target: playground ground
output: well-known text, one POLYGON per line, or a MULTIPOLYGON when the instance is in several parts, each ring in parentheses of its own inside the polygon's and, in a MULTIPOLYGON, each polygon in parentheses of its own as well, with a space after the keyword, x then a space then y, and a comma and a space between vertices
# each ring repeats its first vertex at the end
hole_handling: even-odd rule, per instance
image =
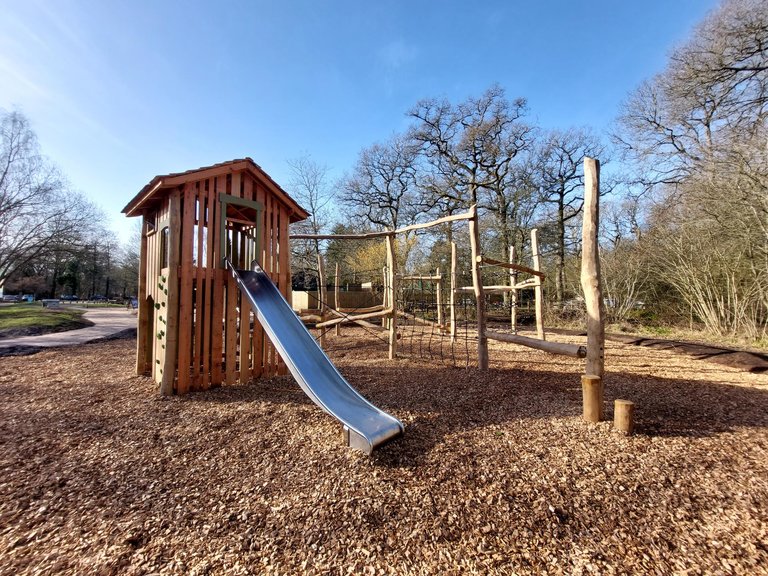
POLYGON ((637 434, 627 438, 612 431, 609 421, 592 426, 581 421, 580 361, 495 342, 491 343, 491 370, 487 375, 423 360, 385 361, 381 346, 367 347, 363 331, 346 329, 341 337, 329 336, 329 353, 348 380, 375 403, 403 420, 407 435, 368 457, 342 447, 339 425, 314 406, 287 377, 168 399, 158 398, 153 381, 133 375, 135 340, 123 339, 0 359, 0 574, 515 574, 768 574, 768 375, 746 372, 668 351, 613 342, 607 343, 607 399, 626 398, 636 402, 637 434))

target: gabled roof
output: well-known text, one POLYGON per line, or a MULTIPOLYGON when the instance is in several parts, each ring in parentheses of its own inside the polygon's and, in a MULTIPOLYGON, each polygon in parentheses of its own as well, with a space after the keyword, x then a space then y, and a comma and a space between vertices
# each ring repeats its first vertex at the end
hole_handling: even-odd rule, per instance
POLYGON ((270 191, 288 206, 291 213, 290 222, 297 222, 305 219, 310 215, 258 165, 250 157, 233 160, 182 172, 155 176, 121 211, 129 217, 141 215, 148 202, 160 196, 164 190, 189 182, 242 171, 250 172, 256 179, 266 184, 270 191))

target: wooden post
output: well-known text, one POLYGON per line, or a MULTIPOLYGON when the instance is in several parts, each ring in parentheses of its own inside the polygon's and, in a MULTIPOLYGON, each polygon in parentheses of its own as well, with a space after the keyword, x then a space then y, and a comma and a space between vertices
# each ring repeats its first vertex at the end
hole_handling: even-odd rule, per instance
POLYGON ((155 313, 147 300, 147 236, 147 219, 145 215, 142 220, 140 247, 140 258, 138 278, 138 308, 136 374, 141 375, 149 374, 151 370, 152 354, 152 346, 155 340, 155 334, 148 334, 150 328, 149 315, 155 313))
POLYGON ((587 347, 586 372, 602 377, 604 373, 604 362, 605 316, 601 285, 598 238, 599 222, 599 175, 600 169, 598 160, 586 157, 584 161, 585 182, 582 239, 582 253, 581 282, 587 310, 587 347))
MULTIPOLYGON (((511 306, 510 317, 510 327, 513 334, 516 334, 517 330, 517 290, 514 288, 517 284, 517 271, 512 268, 509 269, 510 285, 513 289, 509 294, 510 308, 511 306)), ((509 264, 515 264, 515 249, 514 245, 509 245, 509 264)))
POLYGON ((398 321, 397 310, 397 281, 398 283, 397 273, 396 238, 394 234, 390 234, 386 237, 387 253, 389 294, 389 306, 392 310, 391 318, 389 322, 389 359, 395 359, 397 355, 397 325, 398 321))
POLYGON ((456 336, 456 316, 455 301, 457 277, 457 250, 455 242, 451 242, 451 263, 450 286, 450 335, 452 344, 455 340, 456 336))
MULTIPOLYGON (((340 301, 340 281, 339 266, 338 261, 335 266, 334 293, 334 302, 336 310, 340 310, 341 306, 340 301)), ((335 328, 335 335, 340 337, 341 333, 341 324, 337 324, 335 328)))
MULTIPOLYGON (((327 312, 326 308, 327 296, 327 289, 325 283, 324 259, 318 245, 317 250, 318 280, 318 288, 320 300, 320 317, 325 318, 327 312)), ((323 349, 326 345, 325 330, 321 329, 320 336, 320 345, 323 349)))
MULTIPOLYGON (((534 275, 534 282, 535 304, 537 336, 540 340, 545 340, 545 336, 543 316, 543 299, 542 278, 538 275, 534 275)), ((541 263, 538 240, 538 229, 531 229, 531 243, 533 266, 534 270, 541 272, 541 263)))
POLYGON ((628 400, 616 399, 614 403, 614 428, 622 432, 627 435, 632 435, 634 431, 634 403, 628 400))
MULTIPOLYGON (((382 268, 383 278, 383 300, 382 305, 384 309, 389 308, 389 278, 388 267, 386 266, 382 268)), ((389 323, 389 319, 386 317, 382 317, 381 322, 382 328, 388 329, 389 323)))
POLYGON ((170 197, 169 230, 170 238, 168 250, 168 268, 169 272, 166 287, 168 291, 166 305, 166 345, 162 377, 160 387, 160 393, 165 396, 173 395, 176 369, 178 345, 179 295, 179 272, 181 229, 181 192, 179 188, 172 192, 170 197))
POLYGON ((602 379, 596 375, 585 374, 581 376, 583 399, 583 419, 590 422, 598 422, 603 419, 603 408, 602 379))
POLYGON ((480 244, 477 211, 477 206, 473 204, 470 209, 473 218, 469 220, 469 229, 472 259, 472 268, 473 286, 476 299, 477 315, 478 349, 478 368, 481 370, 488 370, 488 349, 486 333, 485 303, 484 294, 480 269, 480 264, 482 257, 480 253, 480 244))
POLYGON ((438 279, 436 282, 436 295, 437 317, 437 323, 440 328, 444 328, 444 322, 442 306, 442 289, 441 272, 439 266, 436 270, 436 276, 438 279))

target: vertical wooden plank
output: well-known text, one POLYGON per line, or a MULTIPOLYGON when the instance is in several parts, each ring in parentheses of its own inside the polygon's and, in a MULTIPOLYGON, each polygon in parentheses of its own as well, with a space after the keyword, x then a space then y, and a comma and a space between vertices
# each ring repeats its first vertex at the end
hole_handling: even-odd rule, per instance
MULTIPOLYGON (((239 290, 236 283, 231 274, 227 273, 226 327, 225 346, 225 377, 227 385, 236 383, 237 377, 237 373, 236 369, 238 340, 237 336, 238 310, 237 312, 239 290)), ((231 230, 231 261, 236 263, 238 255, 238 236, 235 230, 231 230)), ((230 231, 225 231, 226 234, 230 234, 230 231)))
POLYGON ((222 206, 219 202, 219 196, 223 191, 222 183, 223 175, 215 179, 211 184, 213 188, 212 202, 213 210, 209 216, 213 233, 213 237, 210 242, 211 248, 211 261, 210 265, 213 269, 213 282, 212 299, 213 297, 211 336, 211 384, 215 386, 221 385, 223 381, 222 365, 224 354, 224 335, 223 331, 225 310, 226 271, 222 269, 222 261, 223 255, 220 251, 222 234, 226 232, 221 228, 220 213, 222 206))
MULTIPOLYGON (((193 183, 186 183, 183 189, 183 211, 181 231, 181 252, 179 314, 178 363, 178 377, 177 390, 178 394, 186 394, 190 388, 190 378, 191 356, 193 341, 193 329, 192 322, 193 310, 192 306, 193 274, 194 225, 196 202, 196 191, 193 183)), ((169 275, 172 277, 180 273, 172 269, 169 275)))
POLYGON ((137 375, 144 375, 149 373, 151 369, 152 355, 149 343, 154 342, 154 335, 149 334, 150 327, 149 314, 155 314, 147 299, 147 239, 146 235, 147 229, 147 219, 145 215, 142 219, 140 246, 140 256, 138 276, 138 292, 137 296, 138 302, 137 341, 136 364, 135 370, 137 375))
MULTIPOLYGON (((284 205, 280 204, 278 227, 278 237, 277 241, 278 259, 279 284, 281 293, 289 304, 291 303, 291 286, 290 263, 290 244, 288 228, 289 222, 289 214, 287 209, 284 205)), ((276 352, 278 374, 283 375, 287 374, 288 370, 283 358, 276 352)))
MULTIPOLYGON (((254 378, 260 377, 263 372, 264 348, 264 339, 265 341, 263 327, 254 319, 254 331, 252 339, 252 374, 254 378)), ((259 220, 257 228, 255 232, 258 236, 258 251, 255 252, 255 258, 262 267, 264 266, 264 260, 263 253, 265 242, 265 210, 263 209, 258 215, 259 220)), ((253 198, 265 208, 265 193, 264 188, 256 179, 253 183, 253 198)))
MULTIPOLYGON (((534 288, 537 336, 540 340, 545 340, 545 336, 543 316, 543 297, 542 278, 535 274, 534 279, 535 284, 534 288)), ((538 229, 531 229, 531 243, 533 267, 536 271, 541 271, 541 262, 538 239, 538 229)))
POLYGON ((205 323, 204 292, 204 277, 205 273, 204 262, 205 251, 204 236, 206 200, 205 187, 205 181, 198 181, 197 186, 196 202, 197 206, 197 236, 196 240, 197 256, 194 268, 195 275, 194 324, 194 345, 192 353, 192 377, 193 389, 202 389, 202 367, 204 350, 203 339, 203 327, 205 323))
POLYGON ((480 268, 480 264, 482 257, 480 251, 479 229, 477 211, 477 206, 473 204, 470 209, 472 217, 469 221, 469 229, 472 260, 472 268, 473 286, 476 299, 477 315, 478 349, 478 369, 487 371, 489 362, 488 355, 487 337, 486 334, 485 299, 480 268))
POLYGON ((602 293, 598 238, 599 224, 599 190, 600 166, 598 160, 585 157, 584 162, 585 183, 584 188, 584 207, 583 216, 581 282, 587 310, 587 346, 586 373, 602 377, 604 372, 605 309, 602 293))
POLYGON ((170 194, 170 202, 169 225, 170 237, 168 257, 169 271, 166 287, 168 291, 166 305, 166 339, 165 343, 166 347, 162 370, 163 370, 160 388, 161 395, 171 395, 174 390, 177 363, 179 319, 179 284, 178 271, 180 258, 181 214, 181 191, 177 189, 170 194))
POLYGON ((214 182, 209 178, 204 185, 204 194, 206 207, 205 218, 205 267, 204 298, 203 302, 204 316, 202 358, 203 356, 201 387, 206 390, 210 386, 212 374, 212 325, 215 320, 213 295, 215 278, 214 273, 213 247, 215 220, 215 203, 214 182))
MULTIPOLYGON (((271 209, 271 195, 268 190, 264 190, 264 224, 262 228, 263 232, 261 266, 268 275, 271 270, 270 260, 271 248, 271 217, 270 213, 271 209)), ((271 377, 269 359, 271 344, 265 333, 264 335, 262 349, 262 372, 265 377, 271 377)))
MULTIPOLYGON (((253 329, 251 328, 252 310, 249 300, 241 295, 240 340, 240 379, 241 383, 245 383, 251 378, 253 369, 252 364, 254 363, 252 351, 252 335, 253 329)), ((253 256, 251 248, 252 241, 249 237, 250 232, 246 233, 242 233, 243 267, 249 270, 253 256)), ((249 174, 243 173, 241 177, 242 195, 243 199, 253 200, 253 182, 249 174)))
MULTIPOLYGON (((277 238, 277 220, 276 216, 277 204, 275 197, 269 194, 270 206, 269 215, 270 238, 269 253, 270 267, 270 276, 274 283, 278 281, 277 272, 276 250, 277 238)), ((269 377, 274 376, 277 372, 277 363, 276 352, 273 343, 270 342, 268 353, 269 377)))

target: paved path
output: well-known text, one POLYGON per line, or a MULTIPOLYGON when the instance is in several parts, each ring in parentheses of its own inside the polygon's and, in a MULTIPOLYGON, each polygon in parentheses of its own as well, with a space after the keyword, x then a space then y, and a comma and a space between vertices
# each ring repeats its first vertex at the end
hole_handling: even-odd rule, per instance
POLYGON ((0 339, 0 349, 15 347, 33 347, 38 348, 67 346, 84 344, 88 342, 112 336, 127 329, 136 328, 138 318, 135 314, 124 309, 106 308, 90 309, 84 314, 84 318, 94 323, 94 326, 79 329, 36 336, 28 336, 4 339, 0 339))

